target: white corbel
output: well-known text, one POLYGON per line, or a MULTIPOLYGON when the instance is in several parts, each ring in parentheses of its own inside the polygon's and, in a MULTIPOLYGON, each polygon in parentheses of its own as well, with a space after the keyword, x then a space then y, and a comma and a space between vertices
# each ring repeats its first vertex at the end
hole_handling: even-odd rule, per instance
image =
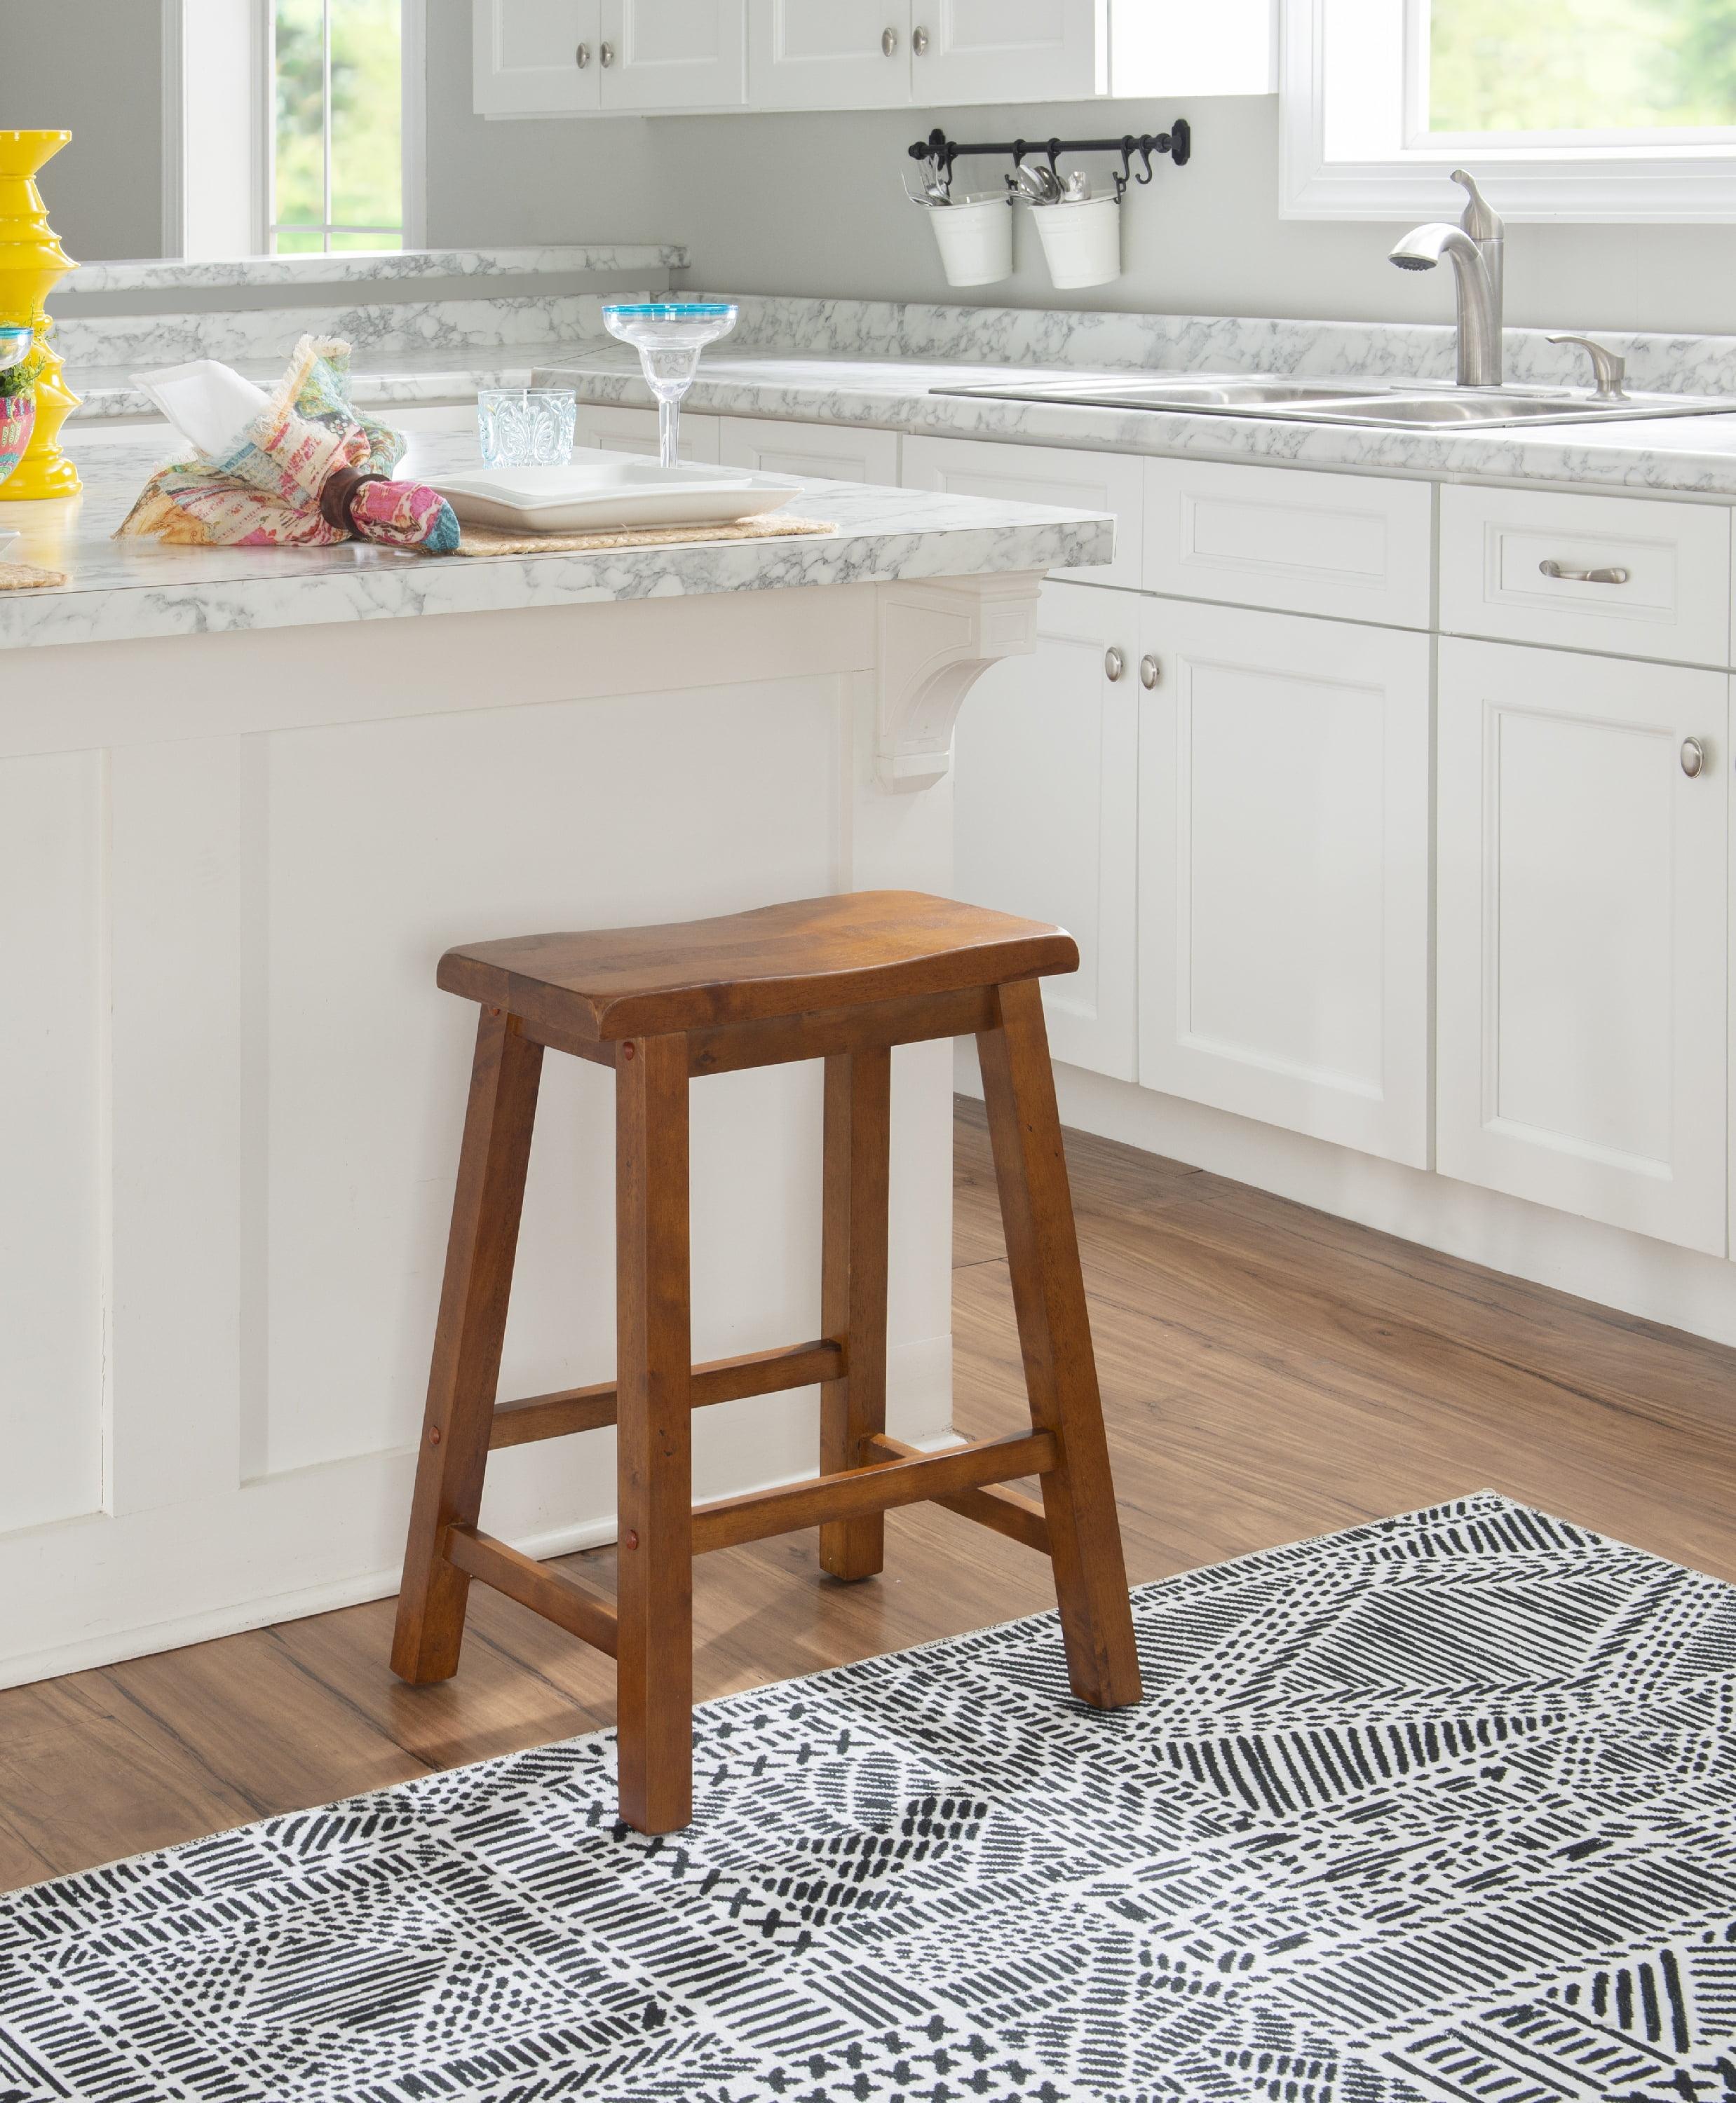
POLYGON ((994 662, 1035 651, 1041 575, 1022 573, 929 581, 906 580, 879 589, 876 768, 880 786, 895 793, 928 789, 940 780, 950 767, 955 726, 964 699, 979 676, 994 662))

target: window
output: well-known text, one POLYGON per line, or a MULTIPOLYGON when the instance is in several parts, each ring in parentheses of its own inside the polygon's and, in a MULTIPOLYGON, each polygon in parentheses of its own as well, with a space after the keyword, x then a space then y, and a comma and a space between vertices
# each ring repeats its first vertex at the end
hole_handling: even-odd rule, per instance
POLYGON ((272 106, 270 251, 281 254, 400 249, 405 246, 403 0, 273 0, 270 73, 272 106))
POLYGON ((1287 216, 1387 219, 1457 216, 1446 173, 1462 159, 1489 181, 1491 200, 1507 218, 1620 221, 1736 220, 1736 0, 1284 0, 1281 207, 1287 216))

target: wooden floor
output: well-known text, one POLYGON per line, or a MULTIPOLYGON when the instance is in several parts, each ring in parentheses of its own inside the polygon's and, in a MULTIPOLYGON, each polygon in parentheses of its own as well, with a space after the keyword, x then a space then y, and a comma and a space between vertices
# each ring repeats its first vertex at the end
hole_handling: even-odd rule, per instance
MULTIPOLYGON (((1073 1134, 1070 1154, 1131 1574, 1134 1582, 1489 1487, 1736 1581, 1736 1354, 1529 1286, 1131 1149, 1073 1134)), ((392 1607, 387 1601, 0 1694, 0 1888, 609 1723, 612 1665, 531 1616, 476 1587, 463 1667, 455 1682, 412 1692, 386 1671, 392 1607)), ((812 1533, 706 1557, 696 1569, 697 1688, 701 1699, 1049 1607, 1046 1563, 1013 1544, 933 1509, 890 1515, 887 1576, 853 1588, 817 1580, 812 1533)), ((981 1110, 965 1102, 959 1109, 955 1323, 959 1428, 974 1435, 1017 1426, 1023 1395, 981 1110)), ((612 1550, 574 1558, 612 1583, 612 1550)))

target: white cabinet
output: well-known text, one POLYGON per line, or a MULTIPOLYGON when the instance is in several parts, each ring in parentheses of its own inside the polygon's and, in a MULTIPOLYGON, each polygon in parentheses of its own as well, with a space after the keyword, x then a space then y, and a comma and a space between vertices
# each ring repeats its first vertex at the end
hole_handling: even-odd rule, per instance
POLYGON ((719 458, 723 464, 769 473, 897 487, 899 472, 899 438, 894 432, 781 420, 726 417, 720 419, 719 458))
POLYGON ((941 106, 958 102, 1049 102, 1088 98, 1107 88, 1107 52, 1097 0, 915 0, 912 33, 912 99, 924 105, 941 106))
POLYGON ((911 0, 749 0, 749 99, 754 108, 808 109, 884 107, 910 101, 911 0))
MULTIPOLYGON (((576 446, 656 457, 660 454, 659 416, 656 410, 613 405, 594 405, 581 403, 576 414, 575 439, 576 446)), ((679 426, 679 451, 681 460, 715 465, 719 460, 719 419, 701 414, 683 414, 679 426)))
POLYGON ((473 55, 474 108, 479 114, 493 116, 581 113, 599 108, 599 47, 602 38, 602 0, 473 0, 473 55))
POLYGON ((602 0, 602 31, 599 52, 602 109, 604 113, 742 107, 746 101, 746 0, 602 0))
POLYGON ((1002 661, 982 676, 967 699, 957 727, 955 763, 955 888, 961 899, 1062 924, 1079 940, 1080 971, 1042 982, 1052 1047, 1057 1058, 1125 1080, 1133 1079, 1138 700, 1137 665, 1138 601, 1092 587, 1051 581, 1043 589, 1035 655, 1002 661), (1120 675, 1111 678, 1110 651, 1119 653, 1120 675))
POLYGON ((1727 679, 1723 674, 1447 638, 1440 646, 1438 820, 1438 1167, 1454 1177, 1716 1255, 1726 1249, 1727 679), (1704 754, 1697 775, 1684 771, 1684 742, 1693 738, 1704 754))
POLYGON ((903 440, 903 481, 909 487, 1008 501, 1042 503, 1112 514, 1115 520, 1115 554, 1111 562, 1067 571, 1069 580, 1095 582, 1137 589, 1142 582, 1144 469, 1150 464, 1134 456, 984 441, 909 435, 903 440))
POLYGON ((1156 663, 1156 685, 1142 694, 1139 878, 1139 1073, 1143 1085, 1415 1166, 1427 1164, 1429 962, 1429 639, 1402 631, 1155 599, 1146 602, 1143 651, 1156 663))
POLYGON ((1271 0, 1220 0, 1190 11, 1151 0, 474 0, 476 110, 488 116, 741 109, 932 108, 973 104, 1271 92, 1272 87, 1271 0))

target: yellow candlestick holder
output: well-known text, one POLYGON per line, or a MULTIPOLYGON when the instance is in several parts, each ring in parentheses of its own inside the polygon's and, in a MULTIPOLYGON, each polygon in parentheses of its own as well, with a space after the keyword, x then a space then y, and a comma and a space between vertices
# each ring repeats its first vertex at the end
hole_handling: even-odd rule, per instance
POLYGON ((14 473, 0 487, 0 503, 68 496, 82 487, 76 469, 57 444, 60 427, 79 399, 65 383, 63 362, 51 348, 52 322, 45 312, 46 298, 60 280, 75 267, 51 229, 34 176, 73 137, 68 130, 0 130, 0 322, 31 325, 37 336, 36 421, 31 442, 14 473))

